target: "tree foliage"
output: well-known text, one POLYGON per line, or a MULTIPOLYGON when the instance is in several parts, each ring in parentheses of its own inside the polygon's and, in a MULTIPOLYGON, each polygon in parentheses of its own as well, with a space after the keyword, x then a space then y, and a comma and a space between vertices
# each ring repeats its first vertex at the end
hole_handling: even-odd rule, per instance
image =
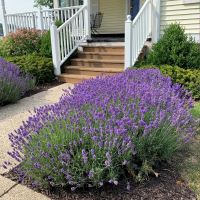
POLYGON ((36 7, 41 6, 45 6, 51 8, 53 7, 53 0, 34 0, 35 4, 36 7))

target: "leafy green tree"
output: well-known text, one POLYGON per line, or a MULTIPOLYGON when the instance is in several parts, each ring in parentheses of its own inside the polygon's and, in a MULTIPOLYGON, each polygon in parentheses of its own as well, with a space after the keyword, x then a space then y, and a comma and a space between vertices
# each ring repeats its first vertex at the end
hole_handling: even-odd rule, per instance
POLYGON ((53 0, 34 0, 35 4, 35 6, 38 6, 36 7, 41 6, 45 6, 51 8, 53 8, 53 0))

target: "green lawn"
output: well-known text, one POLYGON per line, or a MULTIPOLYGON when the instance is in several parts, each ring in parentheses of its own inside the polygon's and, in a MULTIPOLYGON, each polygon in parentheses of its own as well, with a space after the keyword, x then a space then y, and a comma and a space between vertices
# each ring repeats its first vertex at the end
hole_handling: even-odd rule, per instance
POLYGON ((193 110, 192 111, 193 116, 197 117, 195 118, 200 118, 200 101, 198 104, 197 102, 193 110))
MULTIPOLYGON (((193 143, 190 146, 187 155, 181 155, 183 156, 187 156, 186 160, 179 166, 181 171, 182 177, 187 181, 189 186, 197 195, 199 200, 200 200, 200 134, 198 134, 195 139, 193 143)), ((195 117, 200 119, 200 103, 197 103, 192 111, 192 113, 195 117)), ((199 127, 200 129, 200 125, 199 123, 199 127)))

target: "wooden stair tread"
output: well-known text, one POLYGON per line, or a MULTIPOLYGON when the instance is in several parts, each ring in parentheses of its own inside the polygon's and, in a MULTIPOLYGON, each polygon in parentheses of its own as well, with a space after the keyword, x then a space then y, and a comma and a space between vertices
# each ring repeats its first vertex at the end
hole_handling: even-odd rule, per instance
POLYGON ((104 72, 114 72, 119 73, 123 71, 123 68, 108 68, 104 67, 106 68, 94 67, 90 67, 74 66, 66 66, 63 68, 68 69, 72 69, 85 71, 89 71, 104 72))
POLYGON ((85 62, 98 63, 117 63, 118 64, 119 63, 124 64, 124 60, 107 60, 93 59, 79 58, 74 58, 76 59, 71 59, 71 61, 85 62))

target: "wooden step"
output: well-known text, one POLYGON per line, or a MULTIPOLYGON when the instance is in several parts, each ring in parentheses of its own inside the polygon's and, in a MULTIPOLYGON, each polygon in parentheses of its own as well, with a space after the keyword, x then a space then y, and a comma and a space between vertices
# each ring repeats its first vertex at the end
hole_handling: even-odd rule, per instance
POLYGON ((103 52, 112 53, 114 52, 117 53, 115 52, 120 53, 124 53, 124 46, 90 46, 86 45, 81 47, 83 47, 83 52, 103 52))
POLYGON ((78 54, 78 58, 96 59, 114 60, 124 60, 124 53, 112 52, 111 53, 105 52, 79 52, 78 54))
POLYGON ((70 74, 62 73, 64 74, 62 74, 58 76, 58 80, 61 82, 71 83, 74 84, 79 83, 85 80, 92 79, 90 78, 95 78, 95 76, 84 75, 70 74))
POLYGON ((65 73, 70 74, 72 74, 87 75, 91 76, 108 75, 113 75, 117 73, 123 72, 123 68, 106 68, 90 67, 73 66, 66 66, 64 67, 65 73))
POLYGON ((75 58, 77 59, 72 59, 71 61, 71 65, 75 66, 79 66, 94 67, 100 67, 105 68, 103 67, 109 68, 116 67, 116 68, 120 67, 118 68, 123 68, 124 66, 124 61, 122 60, 106 60, 90 59, 81 59, 75 58))

